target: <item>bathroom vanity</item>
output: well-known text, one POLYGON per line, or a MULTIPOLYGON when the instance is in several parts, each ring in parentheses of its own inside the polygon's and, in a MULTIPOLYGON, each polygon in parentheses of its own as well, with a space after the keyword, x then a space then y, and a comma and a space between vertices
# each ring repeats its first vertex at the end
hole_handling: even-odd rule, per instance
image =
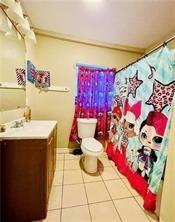
POLYGON ((24 123, 24 126, 19 128, 11 128, 5 132, 0 134, 1 144, 2 184, 2 207, 3 221, 8 222, 27 222, 46 218, 48 201, 55 169, 56 161, 56 149, 57 127, 57 121, 31 121, 28 123, 24 123))

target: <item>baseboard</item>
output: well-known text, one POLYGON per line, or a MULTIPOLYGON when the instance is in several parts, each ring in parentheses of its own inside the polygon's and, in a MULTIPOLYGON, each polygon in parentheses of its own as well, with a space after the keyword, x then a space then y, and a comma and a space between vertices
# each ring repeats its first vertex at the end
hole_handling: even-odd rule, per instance
POLYGON ((78 148, 56 148, 56 153, 62 154, 69 153, 73 153, 74 150, 78 148))

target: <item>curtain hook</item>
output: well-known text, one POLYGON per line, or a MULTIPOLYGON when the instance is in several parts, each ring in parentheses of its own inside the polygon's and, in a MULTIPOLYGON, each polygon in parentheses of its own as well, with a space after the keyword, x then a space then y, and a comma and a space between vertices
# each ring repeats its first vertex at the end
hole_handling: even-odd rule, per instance
POLYGON ((163 47, 167 46, 167 42, 165 40, 163 43, 163 47))

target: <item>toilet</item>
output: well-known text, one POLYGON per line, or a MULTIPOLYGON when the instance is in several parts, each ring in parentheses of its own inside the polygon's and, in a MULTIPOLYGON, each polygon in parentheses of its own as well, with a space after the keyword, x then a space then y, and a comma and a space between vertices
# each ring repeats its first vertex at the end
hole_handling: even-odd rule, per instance
POLYGON ((83 164, 84 166, 85 171, 89 173, 93 173, 97 172, 97 164, 98 158, 103 152, 103 147, 101 143, 95 139, 94 138, 97 121, 97 119, 93 118, 79 118, 77 119, 78 125, 78 137, 82 139, 81 146, 82 151, 85 156, 83 164))

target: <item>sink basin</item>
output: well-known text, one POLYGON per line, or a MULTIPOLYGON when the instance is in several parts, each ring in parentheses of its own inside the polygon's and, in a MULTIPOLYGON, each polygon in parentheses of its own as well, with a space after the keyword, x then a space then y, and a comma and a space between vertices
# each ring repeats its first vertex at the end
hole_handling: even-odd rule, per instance
POLYGON ((50 133, 50 129, 51 129, 56 125, 56 121, 33 121, 33 120, 29 122, 24 122, 23 125, 15 124, 8 128, 5 132, 0 135, 0 137, 6 139, 4 138, 12 139, 16 138, 17 139, 28 139, 48 138, 48 137, 50 133))

